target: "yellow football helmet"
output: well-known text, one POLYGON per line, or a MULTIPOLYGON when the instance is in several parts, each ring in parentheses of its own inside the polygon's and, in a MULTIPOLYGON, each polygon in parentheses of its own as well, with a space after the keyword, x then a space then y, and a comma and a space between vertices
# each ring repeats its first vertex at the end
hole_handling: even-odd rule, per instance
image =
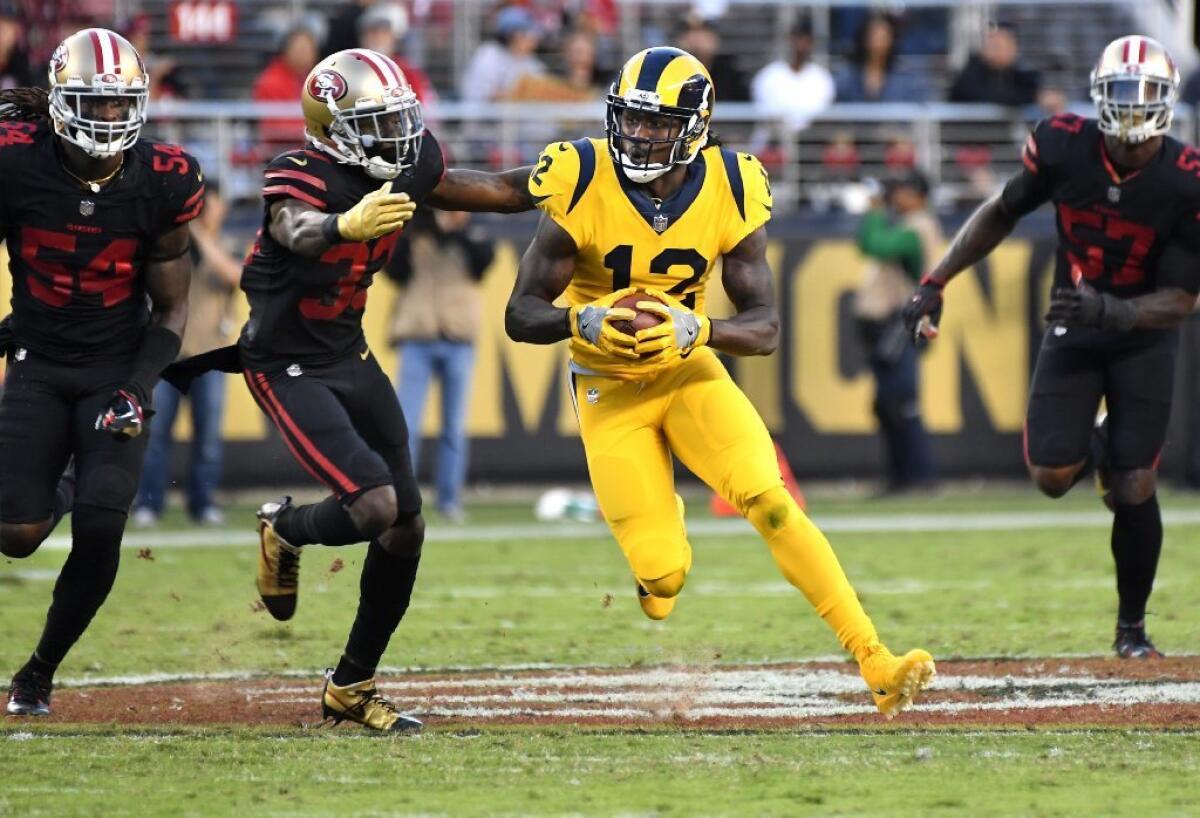
POLYGON ((1118 38, 1105 47, 1091 75, 1091 96, 1098 109, 1100 131, 1126 142, 1139 143, 1167 132, 1171 124, 1180 81, 1179 73, 1174 62, 1164 47, 1157 40, 1135 35, 1118 38))
POLYGON ((615 161, 631 181, 645 183, 661 176, 677 164, 687 164, 693 161, 707 142, 708 129, 715 101, 714 87, 709 72, 697 58, 687 52, 671 47, 654 47, 639 52, 625 63, 607 95, 607 128, 609 148, 615 161), (672 147, 665 161, 651 162, 655 148, 668 143, 672 147), (639 135, 644 125, 648 131, 663 130, 671 135, 662 138, 639 135))
POLYGON ((421 106, 405 75, 392 59, 375 51, 360 48, 340 51, 322 60, 310 72, 302 93, 302 105, 309 142, 341 162, 361 166, 375 179, 392 179, 416 163, 424 130, 421 106))
POLYGON ((133 146, 145 122, 149 88, 149 78, 140 54, 124 37, 105 29, 92 28, 80 31, 66 38, 54 51, 49 64, 49 112, 58 136, 95 158, 109 158, 133 146), (107 120, 99 112, 102 107, 111 107, 112 100, 128 100, 128 107, 116 105, 120 120, 107 120))

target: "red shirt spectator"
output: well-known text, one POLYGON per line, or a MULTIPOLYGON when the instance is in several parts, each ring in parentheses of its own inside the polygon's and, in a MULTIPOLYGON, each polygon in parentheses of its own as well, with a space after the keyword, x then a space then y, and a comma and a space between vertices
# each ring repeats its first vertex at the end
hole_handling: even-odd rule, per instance
POLYGON ((295 106, 297 114, 294 118, 272 118, 262 120, 260 134, 263 141, 270 143, 295 143, 303 138, 304 122, 300 107, 300 102, 305 80, 318 59, 318 46, 314 34, 306 27, 296 26, 286 33, 280 53, 273 58, 256 80, 252 95, 254 100, 265 102, 289 102, 295 106))

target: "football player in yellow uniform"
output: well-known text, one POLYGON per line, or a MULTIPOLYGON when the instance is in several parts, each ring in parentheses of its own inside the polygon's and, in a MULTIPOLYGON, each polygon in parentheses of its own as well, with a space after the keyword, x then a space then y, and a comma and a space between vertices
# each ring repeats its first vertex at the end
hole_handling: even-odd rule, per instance
POLYGON ((693 563, 681 506, 673 485, 672 454, 736 507, 764 537, 783 575, 804 594, 856 660, 881 712, 889 718, 905 708, 934 675, 933 658, 921 649, 897 658, 882 644, 830 546, 784 488, 771 439, 760 417, 715 354, 767 355, 777 347, 779 323, 765 251, 772 199, 766 172, 756 158, 709 144, 709 124, 715 99, 710 74, 694 56, 675 48, 655 47, 635 55, 623 67, 607 98, 607 137, 548 145, 529 178, 529 190, 544 215, 522 262, 506 312, 506 330, 513 340, 547 345, 570 338, 571 382, 592 484, 601 509, 634 574, 642 609, 653 620, 667 617, 693 563), (723 259, 722 284, 738 313, 725 321, 705 316, 705 287, 717 258, 723 259), (635 311, 614 304, 640 291, 647 294, 637 309, 658 314, 663 322, 629 336, 613 324, 635 318, 635 311), (569 307, 554 306, 561 295, 569 307))

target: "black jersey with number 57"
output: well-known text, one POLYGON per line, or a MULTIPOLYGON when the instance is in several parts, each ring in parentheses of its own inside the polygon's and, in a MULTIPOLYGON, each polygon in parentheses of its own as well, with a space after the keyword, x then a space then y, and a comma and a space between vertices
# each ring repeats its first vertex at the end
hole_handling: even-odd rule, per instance
POLYGON ((1048 200, 1055 206, 1058 237, 1054 286, 1071 288, 1079 278, 1097 290, 1131 298, 1164 287, 1179 287, 1195 293, 1200 286, 1200 271, 1191 264, 1173 263, 1172 247, 1192 252, 1200 251, 1200 152, 1168 136, 1151 162, 1139 170, 1123 170, 1113 164, 1095 120, 1072 115, 1061 115, 1039 122, 1025 143, 1022 154, 1024 170, 1007 184, 1003 194, 1004 207, 1016 215, 1024 215, 1048 200))
POLYGON ((49 123, 0 122, 0 232, 6 240, 13 279, 12 324, 15 344, 64 363, 116 362, 134 357, 149 317, 143 274, 151 248, 160 236, 197 216, 203 208, 203 177, 196 160, 177 146, 142 138, 125 153, 121 173, 95 193, 85 188, 65 170, 49 123))
MULTIPOLYGON (((253 367, 284 363, 324 364, 359 352, 363 346, 362 319, 369 289, 375 274, 386 264, 401 231, 367 242, 344 242, 333 245, 317 259, 299 256, 275 240, 269 229, 272 203, 291 198, 328 213, 343 213, 383 183, 356 166, 340 163, 312 148, 285 152, 270 162, 265 172, 263 224, 244 269, 241 284, 250 304, 250 317, 238 342, 242 359, 253 367)), ((419 207, 442 179, 445 168, 440 146, 427 131, 415 166, 392 181, 391 192, 405 192, 419 207)))

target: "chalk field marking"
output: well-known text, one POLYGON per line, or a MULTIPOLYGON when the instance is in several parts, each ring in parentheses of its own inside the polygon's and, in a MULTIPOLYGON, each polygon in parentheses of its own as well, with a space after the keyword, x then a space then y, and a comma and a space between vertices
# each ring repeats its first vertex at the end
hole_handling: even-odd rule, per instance
MULTIPOLYGON (((451 674, 420 678, 382 677, 380 687, 402 710, 423 716, 486 721, 512 719, 630 721, 698 721, 717 718, 749 723, 874 713, 862 681, 849 666, 844 670, 812 667, 733 666, 698 668, 605 669, 572 667, 451 674)), ((1134 680, 1055 672, 1029 672, 992 676, 973 672, 956 675, 950 662, 947 673, 941 675, 915 708, 926 713, 964 713, 1018 709, 1035 710, 1076 707, 1135 707, 1139 705, 1200 705, 1200 681, 1134 680)), ((320 691, 319 675, 315 673, 266 685, 249 684, 240 693, 249 702, 264 705, 312 705, 320 691)), ((165 681, 165 674, 154 677, 124 677, 123 682, 165 681)))
MULTIPOLYGON (((1110 528, 1113 516, 1106 512, 1010 512, 972 513, 857 515, 814 515, 814 521, 827 533, 903 533, 977 531, 1018 531, 1042 528, 1080 529, 1085 528, 1110 528)), ((601 523, 519 523, 509 524, 429 527, 426 541, 473 541, 544 540, 582 537, 609 538, 607 528, 601 523)), ((245 528, 236 528, 163 532, 126 532, 122 545, 127 549, 147 548, 247 547, 258 543, 253 527, 249 522, 245 528)), ((758 536, 747 522, 740 519, 700 519, 688 524, 689 537, 758 536)), ((1200 509, 1171 509, 1162 513, 1166 525, 1200 524, 1200 509)), ((69 535, 54 535, 43 544, 42 549, 65 550, 70 547, 69 535)))

